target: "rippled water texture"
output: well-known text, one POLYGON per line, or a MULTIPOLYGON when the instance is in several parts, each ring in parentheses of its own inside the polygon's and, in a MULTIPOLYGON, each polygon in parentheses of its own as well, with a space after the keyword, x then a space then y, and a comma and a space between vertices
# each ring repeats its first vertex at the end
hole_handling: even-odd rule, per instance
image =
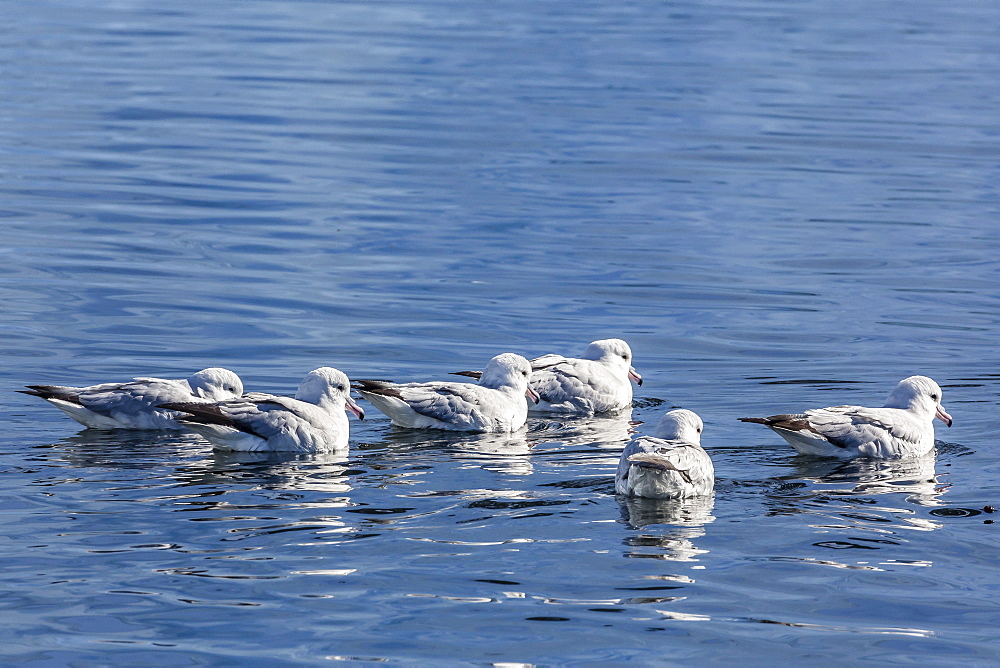
POLYGON ((537 3, 193 2, 38 0, 5 4, 0 73, 0 224, 2 581, 0 661, 28 665, 318 664, 327 662, 595 664, 980 664, 996 662, 998 477, 1000 269, 1000 6, 984 2, 537 3), (374 408, 353 429, 347 455, 248 457, 216 454, 194 435, 82 431, 59 411, 13 391, 27 383, 87 384, 142 375, 181 377, 213 364, 237 370, 248 389, 291 393, 307 370, 330 364, 357 378, 430 379, 481 366, 496 352, 572 354, 608 335, 628 339, 644 382, 631 417, 530 421, 526 431, 508 436, 414 433, 394 429, 374 408), (937 426, 938 449, 926 459, 896 463, 830 462, 797 456, 771 431, 735 419, 842 403, 880 404, 897 380, 916 372, 940 381, 955 427, 937 426), (616 500, 612 476, 621 446, 673 405, 698 411, 719 479, 714 497, 682 503, 616 500))

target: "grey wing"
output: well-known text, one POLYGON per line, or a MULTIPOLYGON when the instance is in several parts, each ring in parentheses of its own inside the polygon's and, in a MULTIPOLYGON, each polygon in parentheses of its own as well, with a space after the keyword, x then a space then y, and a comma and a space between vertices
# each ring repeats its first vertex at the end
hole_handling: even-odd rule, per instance
POLYGON ((710 457, 700 446, 682 441, 660 439, 649 437, 643 437, 632 442, 623 452, 622 460, 619 465, 619 471, 623 472, 623 466, 630 466, 636 462, 657 468, 678 471, 689 483, 693 477, 703 477, 713 469, 710 457))
POLYGON ((614 401, 614 389, 602 376, 602 369, 595 369, 595 365, 575 363, 571 360, 566 360, 560 363, 532 374, 530 385, 539 395, 542 400, 554 404, 585 398, 595 405, 614 401))
MULTIPOLYGON (((564 356, 553 354, 547 354, 530 360, 531 367, 534 375, 543 370, 549 369, 558 364, 568 361, 564 356)), ((452 375, 459 375, 474 378, 478 380, 482 375, 482 371, 462 371, 458 372, 452 372, 452 375)))
POLYGON ((623 450, 618 465, 616 478, 620 480, 626 478, 632 464, 629 458, 633 455, 644 453, 645 451, 641 445, 641 440, 634 440, 627 444, 623 450))
POLYGON ((845 448, 858 448, 867 444, 888 445, 894 438, 906 442, 919 442, 920 435, 915 424, 900 417, 894 409, 867 408, 855 406, 838 406, 805 411, 805 416, 811 426, 833 444, 845 448))
POLYGON ((547 354, 530 360, 531 367, 533 372, 537 372, 542 370, 547 369, 559 364, 569 361, 567 357, 555 354, 547 354))
POLYGON ((401 397, 415 412, 425 416, 453 424, 464 426, 474 426, 482 414, 486 399, 483 388, 475 385, 462 383, 443 383, 438 385, 420 384, 397 386, 401 397))
POLYGON ((193 416, 190 421, 224 425, 266 439, 282 434, 289 434, 307 426, 309 422, 308 415, 303 414, 304 409, 296 405, 296 400, 262 393, 252 393, 241 398, 213 403, 194 403, 168 404, 167 407, 188 412, 193 416))
POLYGON ((80 404, 93 411, 109 415, 119 413, 138 414, 155 410, 159 404, 180 401, 190 401, 192 397, 187 382, 153 378, 138 378, 126 383, 111 383, 82 388, 78 395, 80 404))

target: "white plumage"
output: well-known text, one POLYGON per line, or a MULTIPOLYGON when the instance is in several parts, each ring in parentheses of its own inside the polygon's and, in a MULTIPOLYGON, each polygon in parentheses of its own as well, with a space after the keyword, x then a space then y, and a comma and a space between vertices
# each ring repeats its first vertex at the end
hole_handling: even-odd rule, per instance
MULTIPOLYGON (((532 373, 530 386, 540 397, 539 403, 527 407, 533 412, 572 414, 592 414, 619 411, 631 407, 633 394, 630 380, 642 385, 642 378, 631 365, 632 352, 628 344, 620 339, 606 339, 592 342, 586 348, 581 358, 570 358, 555 354, 549 354, 531 360, 532 373)), ((464 371, 456 374, 479 378, 479 372, 464 371)))
POLYGON ((616 493, 649 498, 671 499, 703 496, 711 493, 714 487, 714 467, 710 457, 700 444, 703 422, 696 413, 683 409, 668 411, 660 421, 652 437, 646 436, 636 438, 623 449, 616 475, 616 493))
POLYGON ((240 398, 210 403, 170 403, 164 407, 188 413, 181 418, 185 425, 205 437, 216 449, 249 452, 283 451, 290 452, 342 451, 348 447, 349 425, 345 410, 351 410, 361 420, 365 414, 350 397, 350 381, 344 373, 331 367, 320 367, 306 375, 293 398, 261 393, 250 393, 240 398))
POLYGON ((524 397, 525 393, 536 402, 538 397, 528 386, 532 368, 526 359, 513 353, 503 353, 491 359, 481 374, 478 384, 448 382, 406 383, 401 384, 376 380, 357 380, 353 385, 360 394, 390 418, 393 424, 404 427, 477 432, 509 432, 519 430, 526 423, 527 407, 524 397))
POLYGON ((30 385, 28 390, 18 390, 23 393, 43 398, 86 427, 101 429, 185 429, 177 420, 178 412, 161 408, 160 404, 172 402, 197 402, 222 400, 242 396, 244 386, 236 373, 223 368, 209 368, 198 372, 186 380, 175 380, 150 377, 139 377, 124 383, 107 383, 83 387, 43 385, 30 385))
POLYGON ((777 415, 764 418, 740 418, 741 421, 764 424, 780 435, 801 454, 849 458, 864 456, 880 459, 897 459, 925 454, 934 448, 934 432, 933 421, 936 416, 950 427, 953 420, 941 404, 942 391, 936 382, 926 376, 912 376, 899 382, 882 407, 874 408, 847 405, 807 410, 800 414, 777 415))

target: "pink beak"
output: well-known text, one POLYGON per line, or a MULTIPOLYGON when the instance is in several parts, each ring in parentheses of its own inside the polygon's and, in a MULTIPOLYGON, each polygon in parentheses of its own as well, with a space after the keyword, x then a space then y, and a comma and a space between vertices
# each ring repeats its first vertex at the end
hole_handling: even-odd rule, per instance
POLYGON ((952 417, 945 411, 943 407, 939 404, 936 409, 935 417, 939 419, 947 425, 945 426, 951 427, 953 422, 952 417))
POLYGON ((628 378, 635 382, 639 386, 641 386, 643 381, 641 375, 637 373, 633 367, 630 367, 628 373, 628 378))
POLYGON ((532 388, 528 387, 525 392, 526 396, 536 404, 538 404, 540 400, 540 395, 535 391, 532 388))
POLYGON ((345 399, 345 403, 346 409, 353 413, 359 420, 363 420, 365 415, 363 410, 349 395, 345 399))

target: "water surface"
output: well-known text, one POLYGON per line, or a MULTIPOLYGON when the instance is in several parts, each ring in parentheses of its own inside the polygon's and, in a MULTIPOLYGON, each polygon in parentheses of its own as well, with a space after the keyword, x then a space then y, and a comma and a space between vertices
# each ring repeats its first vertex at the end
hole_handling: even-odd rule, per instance
POLYGON ((28 665, 113 664, 521 663, 990 663, 998 652, 994 523, 985 508, 999 502, 997 329, 1000 321, 1000 121, 1000 11, 987 3, 678 2, 663 5, 260 2, 242 4, 44 1, 7 6, 0 52, 2 179, 0 270, 3 412, 3 661, 28 665), (396 431, 373 407, 366 422, 354 421, 347 455, 253 457, 217 454, 194 435, 86 431, 43 402, 12 392, 26 383, 86 384, 141 375, 180 377, 214 364, 237 370, 249 389, 291 393, 308 369, 330 364, 357 378, 429 379, 480 366, 497 352, 578 354, 591 339, 628 339, 644 379, 631 417, 532 421, 524 432, 500 437, 396 431), (938 379, 955 422, 932 456, 908 463, 830 462, 796 456, 775 435, 734 418, 843 403, 880 404, 897 380, 916 372, 938 379), (699 412, 719 479, 714 497, 685 504, 616 500, 612 477, 621 446, 674 405, 699 412))

